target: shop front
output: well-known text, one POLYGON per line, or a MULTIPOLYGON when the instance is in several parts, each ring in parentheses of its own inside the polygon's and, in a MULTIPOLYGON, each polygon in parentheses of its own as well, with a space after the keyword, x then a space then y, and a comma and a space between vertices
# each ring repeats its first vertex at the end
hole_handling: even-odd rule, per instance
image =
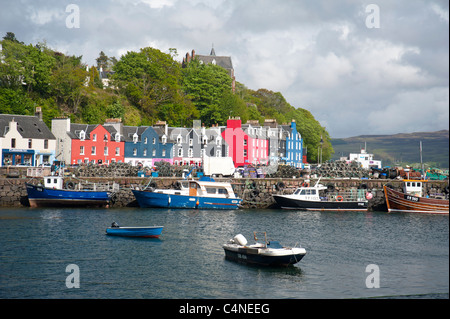
POLYGON ((19 166, 17 165, 26 166, 34 166, 35 152, 34 150, 11 149, 3 149, 2 152, 2 166, 19 166))

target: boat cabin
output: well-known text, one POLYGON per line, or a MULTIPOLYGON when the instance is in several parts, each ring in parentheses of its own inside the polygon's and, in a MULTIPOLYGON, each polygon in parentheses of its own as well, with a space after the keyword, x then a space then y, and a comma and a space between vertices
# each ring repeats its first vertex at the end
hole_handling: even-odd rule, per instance
POLYGON ((44 177, 44 187, 48 188, 57 189, 63 189, 63 177, 61 176, 46 176, 48 177, 44 177))
POLYGON ((423 185, 423 181, 417 180, 405 180, 404 183, 404 190, 405 194, 407 194, 415 196, 422 197, 422 193, 423 189, 422 187, 423 185))
POLYGON ((204 196, 219 197, 223 197, 227 198, 230 197, 234 197, 234 193, 231 187, 225 183, 211 182, 201 182, 193 180, 189 182, 189 196, 204 196))

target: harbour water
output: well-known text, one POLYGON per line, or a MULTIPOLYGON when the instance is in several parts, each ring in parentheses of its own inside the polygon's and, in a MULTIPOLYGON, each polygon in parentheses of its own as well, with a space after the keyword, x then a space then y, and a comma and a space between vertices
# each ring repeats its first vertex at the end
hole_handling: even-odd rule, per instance
POLYGON ((78 299, 142 298, 157 299, 261 299, 331 299, 379 297, 384 298, 422 298, 437 299, 448 298, 449 286, 449 232, 448 215, 390 214, 383 212, 349 212, 343 213, 269 210, 206 211, 127 208, 121 209, 61 209, 1 208, 0 213, 0 298, 13 299, 57 298, 78 299), (225 259, 222 244, 240 232, 252 243, 254 231, 267 231, 268 237, 287 245, 300 245, 308 251, 300 263, 288 268, 269 268, 244 265, 225 259), (135 239, 106 236, 105 229, 114 221, 124 226, 163 225, 164 229, 160 239, 135 239))

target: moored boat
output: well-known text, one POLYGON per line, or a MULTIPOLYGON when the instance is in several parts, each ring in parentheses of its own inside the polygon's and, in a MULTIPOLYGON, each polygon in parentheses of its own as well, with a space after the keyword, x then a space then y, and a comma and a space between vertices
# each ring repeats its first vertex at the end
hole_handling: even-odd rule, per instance
POLYGON ((352 188, 346 191, 338 191, 332 186, 325 186, 319 183, 320 179, 312 187, 306 182, 295 190, 293 194, 285 195, 272 195, 276 203, 283 209, 309 210, 320 211, 368 211, 368 199, 372 198, 372 194, 368 193, 366 189, 362 189, 352 188))
MULTIPOLYGON (((268 241, 266 233, 264 232, 265 241, 262 243, 257 242, 251 245, 247 245, 247 239, 241 234, 237 235, 227 243, 223 245, 224 252, 227 259, 244 263, 266 266, 289 266, 297 263, 306 255, 306 249, 299 247, 284 247, 277 241, 268 241)), ((256 241, 256 233, 254 233, 255 239, 256 241)))
POLYGON ((66 206, 97 207, 107 207, 112 203, 115 193, 110 190, 97 188, 96 184, 92 184, 88 189, 86 185, 81 186, 71 182, 64 183, 64 179, 63 176, 46 176, 44 179, 44 185, 40 184, 36 185, 30 183, 26 183, 26 187, 28 196, 29 203, 31 207, 66 206))
POLYGON ((113 223, 111 227, 106 228, 106 234, 113 236, 129 237, 150 238, 158 238, 161 234, 164 226, 130 226, 126 227, 120 226, 115 223, 113 223))
POLYGON ((395 190, 387 185, 383 185, 388 212, 412 212, 419 213, 442 214, 449 214, 449 202, 448 198, 440 198, 427 196, 423 196, 423 186, 424 180, 403 180, 403 190, 402 192, 395 190))
POLYGON ((224 182, 216 182, 212 179, 204 180, 180 180, 178 189, 156 189, 152 188, 144 189, 133 189, 132 191, 140 207, 173 208, 213 209, 229 210, 238 208, 242 200, 236 196, 230 183, 224 182))

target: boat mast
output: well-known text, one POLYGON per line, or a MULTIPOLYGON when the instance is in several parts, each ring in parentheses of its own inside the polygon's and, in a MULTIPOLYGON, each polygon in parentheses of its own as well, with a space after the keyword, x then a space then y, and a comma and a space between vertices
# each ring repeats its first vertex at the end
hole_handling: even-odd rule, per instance
POLYGON ((422 158, 422 141, 420 141, 420 159, 421 165, 422 175, 422 179, 425 179, 424 172, 424 168, 422 158))

